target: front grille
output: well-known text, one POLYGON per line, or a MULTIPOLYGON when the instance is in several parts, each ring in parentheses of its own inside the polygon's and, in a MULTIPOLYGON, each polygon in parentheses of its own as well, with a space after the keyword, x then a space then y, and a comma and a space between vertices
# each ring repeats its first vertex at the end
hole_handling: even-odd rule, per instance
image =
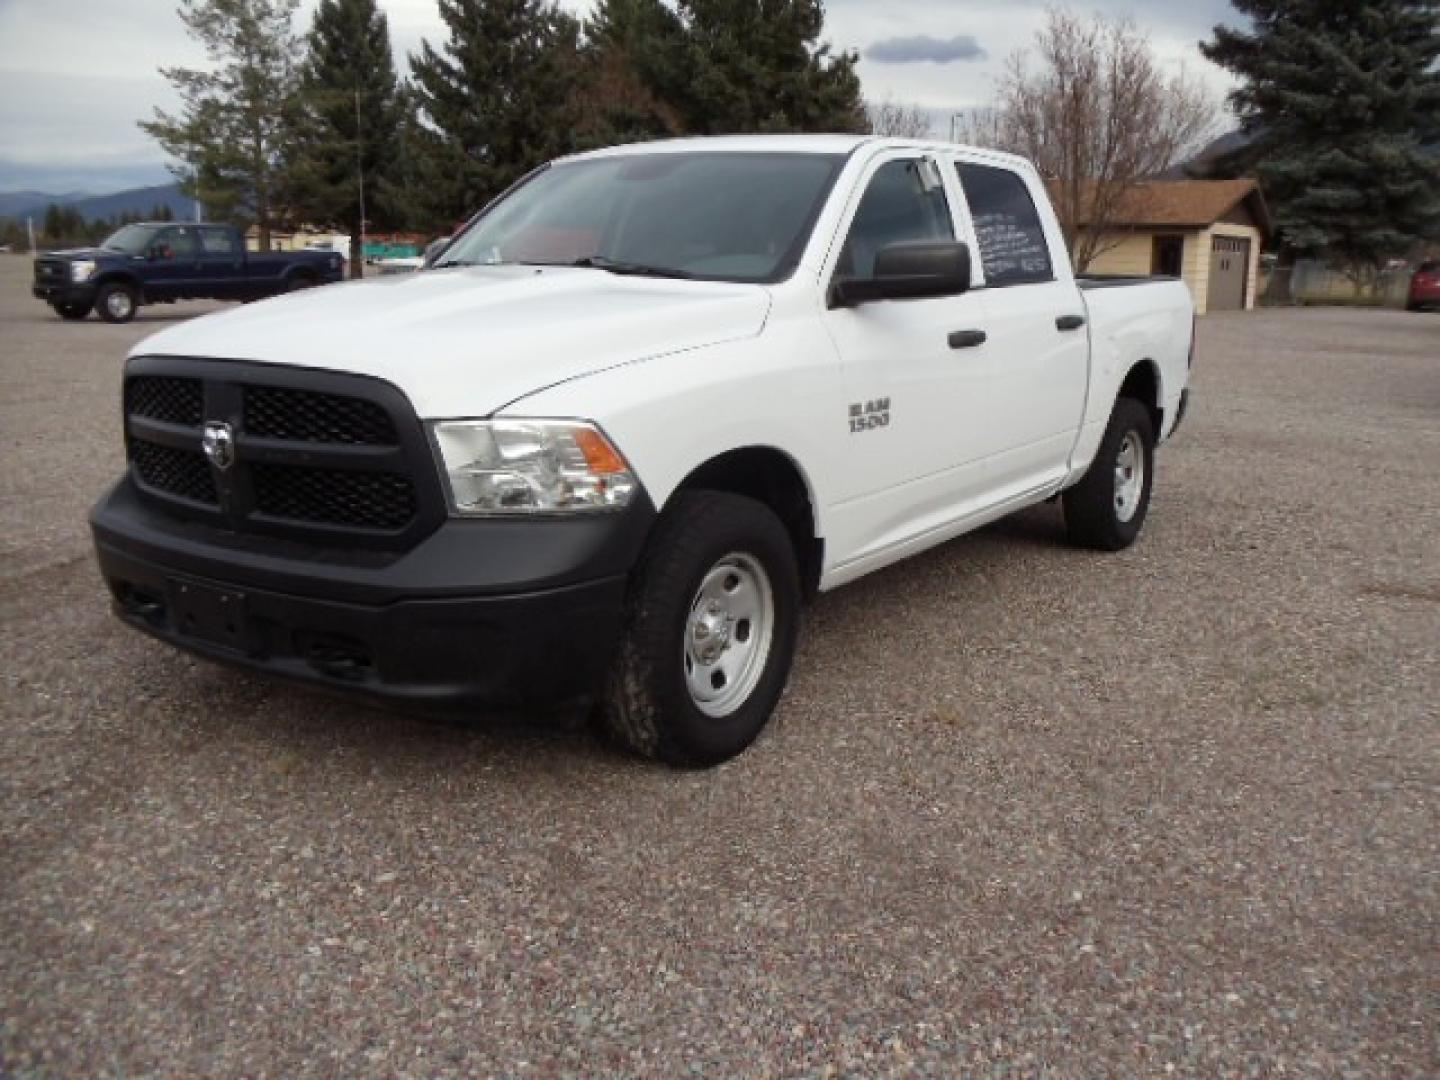
POLYGON ((181 450, 149 442, 134 440, 131 445, 131 458, 142 481, 151 488, 189 501, 218 507, 218 496, 214 478, 209 465, 201 453, 181 450))
POLYGON ((385 473, 368 473, 261 464, 252 469, 256 508, 263 514, 286 519, 371 528, 400 528, 411 519, 416 510, 414 490, 408 477, 385 473))
POLYGON ((445 516, 445 504, 428 439, 407 400, 390 384, 358 376, 241 362, 140 357, 131 362, 124 390, 127 441, 133 474, 146 498, 183 516, 204 518, 233 531, 292 536, 321 542, 399 548, 431 531, 445 516), (202 432, 217 422, 229 425, 235 456, 229 468, 220 471, 202 452, 202 432))
POLYGON ((397 435, 393 421, 383 408, 372 402, 356 398, 284 388, 247 386, 244 392, 244 422, 246 430, 252 434, 298 441, 342 444, 391 446, 397 444, 397 435))
POLYGON ((167 377, 142 377, 129 378, 126 385, 126 413, 130 416, 140 416, 164 422, 199 427, 203 418, 203 385, 199 379, 167 377))

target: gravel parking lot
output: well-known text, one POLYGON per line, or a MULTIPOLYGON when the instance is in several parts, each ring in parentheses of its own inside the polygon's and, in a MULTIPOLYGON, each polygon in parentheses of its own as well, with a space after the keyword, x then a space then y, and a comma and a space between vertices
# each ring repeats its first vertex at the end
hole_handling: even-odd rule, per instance
POLYGON ((8 1075, 874 1075, 953 1072, 1435 1075, 1440 1058, 1440 316, 1341 310, 1270 311, 1202 318, 1196 408, 1159 463, 1159 486, 1142 543, 1118 557, 1067 549, 1055 507, 1038 508, 822 598, 810 610, 795 673, 771 732, 735 763, 693 774, 630 760, 585 733, 485 721, 452 725, 356 707, 191 660, 113 622, 89 552, 85 510, 122 468, 118 400, 122 355, 135 340, 204 306, 144 309, 134 325, 64 324, 28 294, 29 261, 0 255, 0 1073, 8 1075))

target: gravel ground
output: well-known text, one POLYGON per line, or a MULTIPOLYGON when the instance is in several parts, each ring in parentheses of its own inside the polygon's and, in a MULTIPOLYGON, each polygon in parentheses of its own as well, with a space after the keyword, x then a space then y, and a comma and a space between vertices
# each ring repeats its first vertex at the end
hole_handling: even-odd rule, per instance
POLYGON ((1056 508, 1038 508, 820 599, 809 614, 792 683, 770 733, 738 761, 708 773, 677 772, 628 759, 585 734, 496 724, 449 725, 347 705, 193 661, 112 621, 89 551, 83 513, 121 467, 117 395, 126 347, 200 305, 145 310, 135 325, 63 324, 27 295, 27 261, 0 256, 0 816, 0 1071, 8 1075, 868 1075, 953 1073, 1435 1075, 1440 1051, 1440 316, 1334 310, 1264 312, 1202 319, 1197 408, 1161 460, 1159 485, 1143 542, 1117 557, 1067 549, 1056 508))

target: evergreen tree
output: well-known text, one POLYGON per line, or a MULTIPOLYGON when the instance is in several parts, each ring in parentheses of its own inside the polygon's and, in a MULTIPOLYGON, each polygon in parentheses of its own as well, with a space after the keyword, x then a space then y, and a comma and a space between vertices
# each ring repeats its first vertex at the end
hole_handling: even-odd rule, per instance
POLYGON ((1213 40, 1200 45, 1205 55, 1243 80, 1230 97, 1249 142, 1219 163, 1221 172, 1255 171, 1263 182, 1288 251, 1328 258, 1348 268, 1357 282, 1375 276, 1387 258, 1407 251, 1417 240, 1440 235, 1440 169, 1421 149, 1440 135, 1440 4, 1426 0, 1232 0, 1237 10, 1252 21, 1248 31, 1217 25, 1213 40))
POLYGON ((677 81, 663 94, 679 108, 688 131, 704 134, 744 132, 823 131, 865 132, 868 126, 853 52, 832 56, 828 44, 818 41, 824 25, 824 8, 820 0, 679 0, 677 12, 684 29, 683 61, 671 70, 677 81))
POLYGON ((579 79, 578 22, 546 0, 439 0, 440 14, 448 29, 448 39, 438 50, 427 41, 411 59, 416 98, 425 123, 416 133, 415 178, 429 224, 446 229, 489 200, 527 171, 575 146, 574 92, 579 79))
POLYGON ((684 29, 677 16, 659 0, 600 0, 585 27, 584 63, 577 98, 579 140, 583 146, 601 146, 673 136, 683 132, 683 122, 677 109, 661 95, 684 84, 684 29))
POLYGON ((261 250, 268 250, 271 230, 290 198, 289 167, 285 154, 287 136, 294 131, 301 50, 291 22, 300 0, 182 0, 178 13, 193 37, 203 44, 214 70, 162 68, 161 73, 174 85, 182 100, 181 113, 173 116, 156 109, 153 120, 139 124, 182 164, 171 168, 187 195, 202 201, 214 216, 229 216, 257 224, 261 250))
POLYGON ((387 20, 377 9, 375 0, 321 0, 308 38, 309 52, 302 79, 304 108, 294 144, 296 211, 310 225, 345 229, 350 233, 350 275, 362 277, 364 220, 391 225, 399 192, 401 114, 387 20))
POLYGON ((41 232, 47 241, 58 239, 64 235, 65 224, 62 209, 57 203, 49 203, 46 208, 42 219, 41 232))

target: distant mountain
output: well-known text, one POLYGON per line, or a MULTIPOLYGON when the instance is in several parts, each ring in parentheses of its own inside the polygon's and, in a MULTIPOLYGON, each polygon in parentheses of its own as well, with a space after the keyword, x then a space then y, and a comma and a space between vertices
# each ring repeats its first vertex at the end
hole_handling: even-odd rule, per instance
POLYGON ((52 202, 63 204, 89 197, 89 193, 76 191, 58 195, 37 191, 26 190, 0 193, 0 216, 13 217, 22 217, 28 213, 42 212, 47 205, 52 202))
POLYGON ((177 183, 136 188, 105 195, 91 195, 80 192, 53 194, 31 191, 0 193, 0 216, 20 218, 28 214, 38 218, 51 203, 72 207, 88 219, 111 219, 125 213, 149 214, 157 205, 167 205, 176 219, 188 219, 194 217, 194 202, 182 195, 177 183))

